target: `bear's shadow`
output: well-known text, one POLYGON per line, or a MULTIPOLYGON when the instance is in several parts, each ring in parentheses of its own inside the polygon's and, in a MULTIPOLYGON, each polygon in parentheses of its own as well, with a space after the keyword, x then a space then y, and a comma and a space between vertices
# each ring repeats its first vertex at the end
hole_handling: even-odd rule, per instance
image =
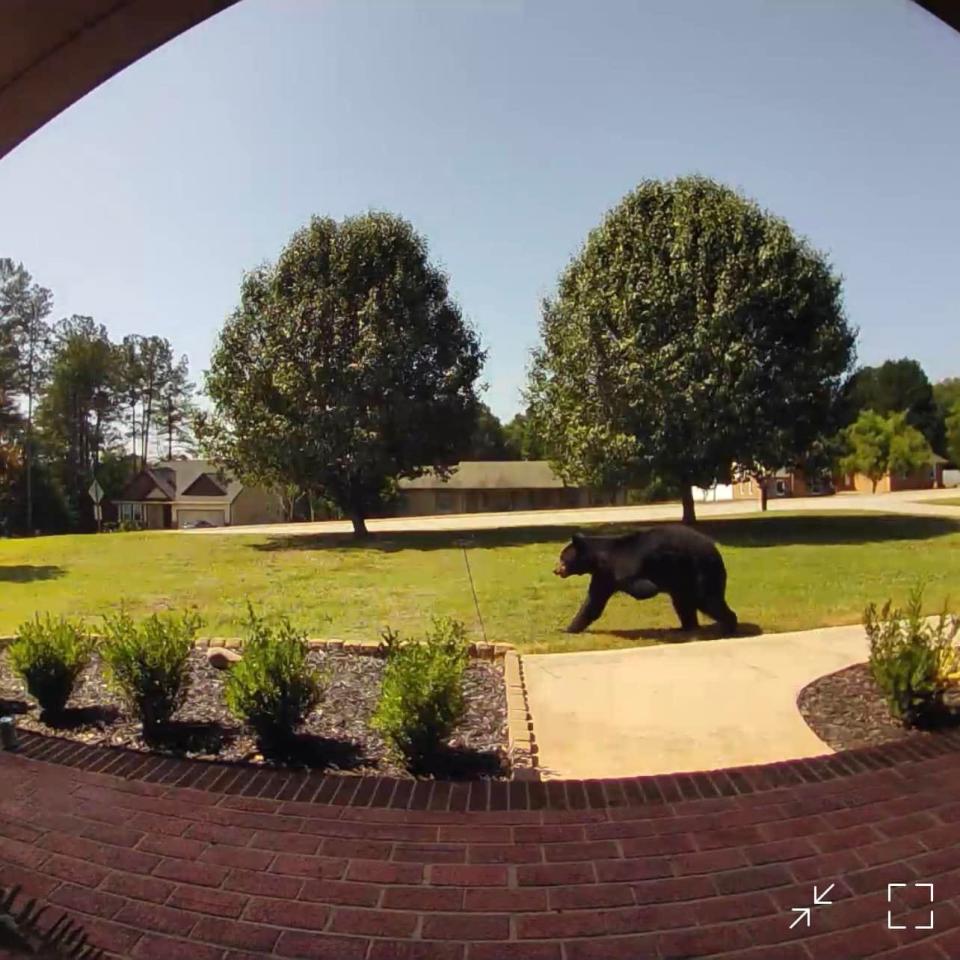
POLYGON ((685 631, 677 627, 655 627, 632 629, 588 629, 584 632, 588 634, 613 636, 624 640, 639 641, 643 640, 666 644, 678 644, 703 640, 732 639, 756 636, 763 633, 762 627, 754 623, 740 622, 735 633, 731 634, 723 630, 717 625, 702 625, 697 630, 685 631))

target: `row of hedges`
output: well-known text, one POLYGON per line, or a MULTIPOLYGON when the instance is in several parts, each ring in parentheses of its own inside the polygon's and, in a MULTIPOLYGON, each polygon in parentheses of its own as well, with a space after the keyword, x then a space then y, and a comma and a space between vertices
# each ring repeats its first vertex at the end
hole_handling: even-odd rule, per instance
MULTIPOLYGON (((437 753, 464 716, 463 676, 469 659, 464 624, 450 619, 435 619, 423 642, 404 640, 388 628, 381 645, 386 661, 379 700, 370 724, 411 769, 417 769, 437 753)), ((283 753, 304 719, 322 701, 329 677, 309 663, 307 637, 285 618, 271 625, 249 608, 242 659, 232 666, 225 680, 224 697, 228 710, 255 733, 265 754, 283 753)), ((195 612, 164 616, 154 615, 138 622, 123 612, 104 617, 103 640, 96 646, 110 684, 141 723, 145 740, 153 741, 185 701, 190 687, 189 657, 202 620, 195 612)), ((49 720, 63 713, 78 677, 89 663, 95 644, 80 622, 40 617, 21 625, 9 650, 10 663, 49 720)))

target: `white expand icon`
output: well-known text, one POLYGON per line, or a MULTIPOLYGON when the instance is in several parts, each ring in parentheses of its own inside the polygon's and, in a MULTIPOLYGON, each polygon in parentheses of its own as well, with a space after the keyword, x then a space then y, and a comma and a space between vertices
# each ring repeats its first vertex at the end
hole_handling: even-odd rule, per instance
MULTIPOLYGON (((888 883, 888 903, 892 903, 893 889, 907 887, 911 885, 906 883, 888 883)), ((896 925, 892 923, 892 911, 888 908, 887 915, 887 928, 893 930, 900 930, 909 929, 904 925, 896 925)), ((929 923, 925 925, 919 925, 911 929, 920 930, 932 930, 934 927, 934 912, 931 908, 929 916, 929 923)), ((914 883, 912 886, 929 889, 930 904, 934 903, 934 887, 932 883, 914 883)))

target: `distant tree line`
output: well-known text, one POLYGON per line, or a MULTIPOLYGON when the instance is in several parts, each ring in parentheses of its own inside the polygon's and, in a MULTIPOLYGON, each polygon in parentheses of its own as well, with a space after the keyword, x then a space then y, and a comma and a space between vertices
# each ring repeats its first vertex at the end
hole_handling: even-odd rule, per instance
POLYGON ((125 484, 146 462, 193 450, 191 424, 195 409, 195 386, 190 380, 186 356, 176 357, 169 341, 159 336, 126 335, 119 343, 111 341, 104 326, 90 317, 75 315, 54 321, 52 291, 35 282, 23 265, 5 257, 0 260, 0 534, 93 529, 93 505, 86 491, 95 477, 109 496, 116 496, 125 484))
POLYGON ((885 361, 877 366, 861 368, 850 378, 842 402, 842 418, 846 426, 832 444, 837 468, 845 473, 861 473, 871 481, 874 491, 882 477, 888 474, 911 474, 930 464, 934 453, 960 465, 960 379, 954 377, 932 385, 920 364, 911 358, 885 361))

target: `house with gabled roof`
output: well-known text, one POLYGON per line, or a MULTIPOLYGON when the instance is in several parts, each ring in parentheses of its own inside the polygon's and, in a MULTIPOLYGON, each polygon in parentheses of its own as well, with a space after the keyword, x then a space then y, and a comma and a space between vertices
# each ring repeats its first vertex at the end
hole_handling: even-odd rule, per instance
POLYGON ((445 480, 431 470, 414 479, 403 478, 398 483, 398 511, 400 515, 424 515, 519 511, 617 505, 626 504, 627 492, 623 489, 609 492, 567 485, 547 461, 460 461, 445 480))
POLYGON ((148 529, 162 529, 268 523, 282 521, 284 517, 281 500, 270 491, 254 486, 247 486, 209 461, 184 459, 161 462, 144 468, 126 486, 114 503, 119 521, 138 523, 148 529))

